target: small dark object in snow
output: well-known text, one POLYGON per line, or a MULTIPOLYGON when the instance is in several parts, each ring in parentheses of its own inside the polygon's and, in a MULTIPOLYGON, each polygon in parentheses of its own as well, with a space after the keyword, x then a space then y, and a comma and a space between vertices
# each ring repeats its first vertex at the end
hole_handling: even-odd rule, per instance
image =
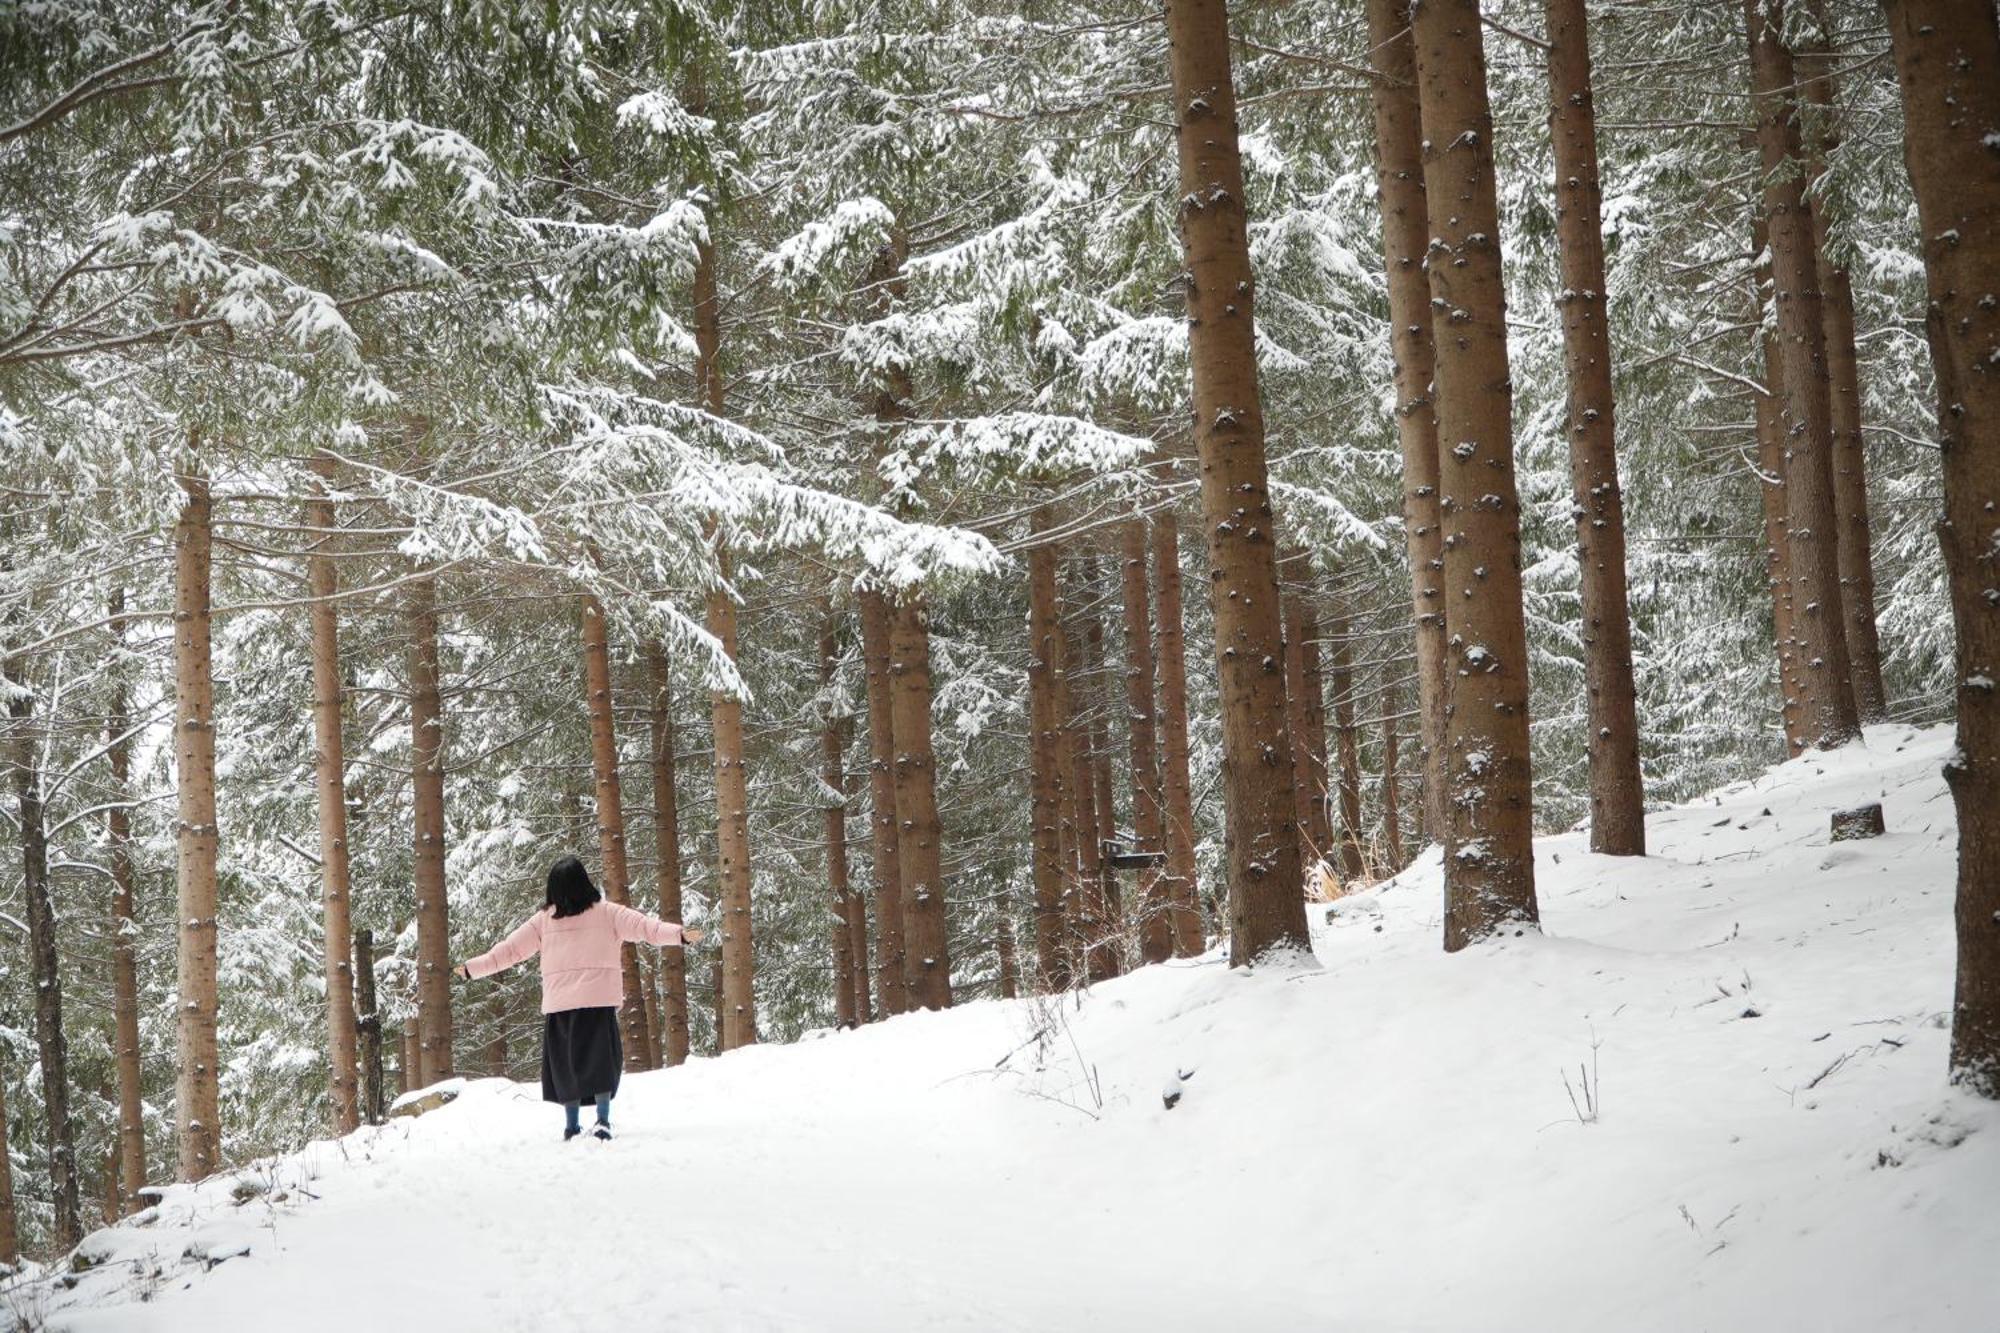
POLYGON ((1177 1072, 1169 1077, 1162 1090, 1163 1106, 1169 1110, 1174 1109, 1184 1096, 1184 1083, 1193 1077, 1194 1070, 1189 1071, 1177 1072))
POLYGON ((1834 812, 1831 818, 1831 841, 1840 841, 1864 839, 1882 836, 1886 832, 1882 803, 1875 802, 1847 810, 1834 812))
POLYGON ((1769 807, 1766 807, 1761 810, 1760 815, 1762 817, 1769 817, 1773 814, 1769 807))
POLYGON ((1749 1007, 1744 1010, 1740 1016, 1745 1019, 1752 1019, 1762 1017, 1761 1011, 1753 1007, 1749 1007))

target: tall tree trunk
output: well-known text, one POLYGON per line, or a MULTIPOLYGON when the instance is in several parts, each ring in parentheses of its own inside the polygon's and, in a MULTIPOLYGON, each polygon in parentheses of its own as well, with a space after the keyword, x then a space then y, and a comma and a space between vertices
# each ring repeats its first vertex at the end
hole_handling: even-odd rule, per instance
MULTIPOLYGON (((1781 722, 1789 759, 1809 744, 1805 731, 1799 676, 1793 589, 1786 536, 1785 429, 1782 404, 1783 384, 1782 354, 1776 337, 1767 330, 1759 335, 1763 355, 1765 392, 1752 395, 1758 458, 1757 470, 1763 525, 1766 577, 1772 600, 1781 722)), ((1770 285, 1767 224, 1760 207, 1754 214, 1753 253, 1759 257, 1753 270, 1758 325, 1763 326, 1766 288, 1770 285)))
MULTIPOLYGON (((823 735, 823 778, 841 801, 826 812, 829 876, 836 920, 833 926, 837 985, 846 998, 836 1008, 846 1013, 845 1025, 856 1026, 872 1021, 870 993, 870 955, 865 898, 852 886, 847 829, 849 803, 852 796, 845 767, 845 753, 854 731, 851 716, 829 717, 823 735)), ((830 611, 822 636, 822 683, 830 698, 838 652, 836 628, 830 611)))
POLYGON ((365 928, 353 932, 353 967, 361 1090, 360 1109, 368 1124, 377 1124, 383 1120, 386 1108, 385 1081, 381 1019, 377 1003, 373 933, 365 928))
POLYGON ((323 916, 322 952, 326 1005, 329 1104, 335 1136, 351 1132, 359 1125, 350 912, 350 873, 342 719, 343 692, 338 637, 337 576, 330 550, 337 521, 329 491, 335 464, 331 455, 319 452, 308 463, 316 478, 314 497, 306 503, 305 527, 314 536, 308 565, 313 691, 312 705, 323 916))
POLYGON ((1811 223, 1799 171, 1801 147, 1792 56, 1781 40, 1782 0, 1744 0, 1763 179, 1763 205, 1769 231, 1784 379, 1782 399, 1788 427, 1786 476, 1788 559, 1794 583, 1795 628, 1801 650, 1806 733, 1813 744, 1830 750, 1855 738, 1859 727, 1842 614, 1831 456, 1830 400, 1823 317, 1811 223))
POLYGON ((1072 876, 1066 896, 1065 916, 1070 935, 1071 974, 1092 981, 1103 979, 1101 938, 1105 930, 1101 899, 1103 834, 1099 826, 1087 720, 1087 692, 1083 630, 1074 615, 1058 604, 1061 627, 1057 697, 1062 719, 1063 826, 1072 876))
MULTIPOLYGON (((1311 591, 1308 582, 1297 582, 1284 591, 1285 653, 1284 658, 1296 821, 1301 844, 1301 859, 1307 873, 1316 876, 1331 848, 1322 837, 1312 814, 1315 806, 1325 809, 1324 767, 1315 772, 1310 741, 1312 685, 1307 680, 1307 640, 1314 630, 1309 627, 1311 591)), ((1297 549, 1295 569, 1305 564, 1304 552, 1297 549)))
POLYGON ((1825 0, 1812 0, 1819 33, 1796 61, 1801 90, 1817 115, 1805 141, 1814 250, 1823 304, 1824 331, 1829 377, 1832 474, 1842 612, 1858 717, 1864 725, 1886 721, 1887 709, 1876 620, 1854 302, 1850 273, 1829 242, 1828 160, 1839 143, 1835 97, 1835 58, 1830 46, 1825 0))
POLYGON ((1959 836, 1956 912, 1958 958, 1950 1063, 1955 1082, 1981 1096, 2000 1099, 2000 545, 1994 537, 2000 497, 2000 302, 1994 298, 1994 275, 2000 272, 2000 178, 1994 134, 2000 125, 2000 23, 1989 0, 1890 0, 1885 4, 1904 107, 1905 159, 1918 204, 1928 289, 1927 330, 1937 381, 1944 498, 1941 534, 1956 633, 1957 747, 1944 772, 1955 802, 1959 836))
POLYGON ((184 1181, 200 1180, 221 1167, 218 1083, 217 836, 210 603, 212 503, 207 477, 191 473, 178 479, 185 495, 175 530, 175 670, 178 827, 177 832, 177 1140, 179 1177, 184 1181))
POLYGON ((1338 765, 1338 800, 1341 826, 1339 836, 1341 874, 1345 880, 1353 881, 1367 872, 1362 823, 1361 780, 1351 643, 1352 622, 1343 602, 1332 622, 1330 640, 1332 693, 1334 698, 1335 730, 1338 765))
POLYGON ((825 711, 821 732, 823 793, 827 880, 830 897, 830 930, 836 1022, 840 1028, 854 1028, 860 1021, 856 1006, 856 962, 850 905, 852 895, 847 855, 844 756, 846 745, 845 717, 835 716, 833 695, 839 652, 835 623, 830 610, 822 623, 819 645, 821 694, 825 711))
POLYGON ((1166 12, 1180 169, 1180 224, 1186 259, 1195 434, 1202 467, 1201 491, 1213 573, 1214 622, 1222 720, 1222 761, 1233 966, 1249 965, 1271 950, 1308 948, 1291 771, 1278 580, 1275 562, 1276 524, 1268 488, 1264 422, 1254 355, 1254 294, 1224 0, 1169 0, 1166 12))
POLYGON ((1520 517, 1511 439, 1512 407, 1492 138, 1480 13, 1476 0, 1424 0, 1413 12, 1425 151, 1426 193, 1433 239, 1428 268, 1435 307, 1445 319, 1435 343, 1436 408, 1440 449, 1445 597, 1450 606, 1449 642, 1445 948, 1452 952, 1486 936, 1533 926, 1539 921, 1533 869, 1527 654, 1520 566, 1520 517))
MULTIPOLYGON (((726 1052, 757 1041, 752 926, 752 884, 749 854, 747 776, 741 700, 733 692, 718 689, 710 691, 717 801, 718 881, 720 885, 721 947, 724 1022, 721 1049, 726 1052)), ((719 591, 709 595, 707 625, 733 662, 738 659, 736 607, 728 593, 719 591)), ((730 567, 726 549, 716 551, 726 576, 730 567)))
POLYGON ((423 578, 411 583, 408 604, 410 635, 410 703, 417 944, 417 1007, 419 1040, 418 1087, 428 1087, 454 1074, 449 921, 445 875, 445 799, 439 641, 435 579, 423 578))
POLYGON ((106 817, 109 866, 113 887, 113 940, 112 944, 114 1049, 117 1083, 119 1161, 122 1197, 130 1210, 140 1207, 139 1190, 145 1185, 146 1159, 136 948, 135 874, 131 833, 131 735, 133 723, 125 666, 124 590, 115 588, 110 603, 115 649, 113 695, 107 725, 107 749, 113 800, 106 817))
MULTIPOLYGON (((1155 668, 1152 630, 1148 527, 1144 517, 1135 517, 1122 524, 1122 579, 1132 811, 1135 838, 1141 851, 1157 854, 1165 851, 1165 818, 1155 707, 1155 668)), ((1172 929, 1164 876, 1157 866, 1142 870, 1139 883, 1139 930, 1141 954, 1147 963, 1162 962, 1172 955, 1172 929)))
MULTIPOLYGON (((1084 640, 1089 701, 1085 711, 1088 720, 1092 783, 1096 804, 1096 824, 1100 842, 1115 842, 1119 829, 1115 803, 1109 719, 1115 706, 1104 632, 1104 607, 1109 595, 1097 555, 1085 556, 1086 577, 1090 592, 1084 640)), ((1093 979, 1104 979, 1124 973, 1124 911, 1116 869, 1107 855, 1101 857, 1096 890, 1099 959, 1092 964, 1093 979)))
POLYGON ((1302 609, 1301 640, 1301 677, 1305 684, 1305 706, 1306 752, 1312 799, 1307 806, 1314 846, 1328 847, 1333 844, 1332 812, 1330 794, 1332 780, 1328 744, 1328 722, 1325 704, 1325 675, 1316 603, 1309 601, 1302 609))
MULTIPOLYGON (((581 633, 585 693, 594 780, 594 809, 605 893, 614 904, 630 904, 630 878, 614 713, 614 696, 609 655, 608 631, 603 606, 594 595, 581 598, 581 633)), ((635 1072, 649 1067, 650 1036, 645 1015, 636 945, 627 943, 620 948, 623 1000, 619 1014, 625 1069, 635 1072)))
MULTIPOLYGON (((720 953, 723 975, 721 1051, 732 1050, 757 1041, 752 923, 752 883, 748 823, 747 775, 741 700, 732 691, 710 691, 714 746, 721 923, 720 953)), ((696 375, 703 403, 712 415, 723 416, 725 404, 720 361, 720 322, 715 253, 711 243, 699 245, 692 289, 697 356, 696 375)), ((707 598, 707 629, 721 644, 732 662, 738 661, 736 605, 727 589, 717 588, 707 598)), ((719 532, 714 553, 725 584, 732 575, 731 556, 719 532)))
POLYGON ((1381 696, 1382 748, 1382 789, 1381 804, 1382 820, 1390 873, 1399 873, 1404 867, 1400 807, 1399 739, 1396 714, 1398 692, 1393 682, 1385 682, 1381 696))
POLYGON ((895 758, 894 768, 900 878, 904 912, 905 972, 912 1008, 947 1009, 952 1003, 946 906, 942 873, 941 827, 935 794, 935 765, 930 732, 931 690, 927 604, 920 592, 895 600, 890 607, 890 667, 895 758))
POLYGON ((18 1216, 9 1146, 9 1116, 4 1094, 5 1078, 0 1076, 0 1264, 10 1268, 19 1264, 21 1257, 18 1216))
MULTIPOLYGON (((650 690, 650 720, 655 836, 661 919, 678 924, 683 922, 681 845, 680 847, 670 666, 664 645, 656 640, 647 645, 650 690)), ((661 1003, 662 1054, 667 1067, 677 1066, 687 1059, 690 1049, 686 954, 682 949, 661 950, 658 961, 663 980, 661 1003)))
POLYGON ((5 663, 13 737, 9 759, 17 801, 17 829, 23 857, 23 888, 29 937, 30 971, 34 987, 35 1033, 43 1090, 53 1222, 52 1247, 57 1254, 69 1252, 81 1238, 81 1215, 74 1121, 70 1113, 68 1057, 57 927, 51 890, 41 763, 31 722, 32 698, 19 660, 5 663))
POLYGON ((1045 992, 1061 992, 1070 986, 1068 931, 1064 917, 1063 794, 1063 720, 1058 687, 1062 670, 1062 633, 1058 615, 1056 547, 1045 537, 1053 522, 1047 506, 1036 509, 1031 518, 1032 531, 1045 538, 1028 549, 1029 601, 1029 708, 1031 775, 1031 869, 1034 897, 1037 988, 1045 992))
POLYGON ((1563 332, 1567 376, 1570 467, 1580 572, 1591 810, 1590 849, 1609 856, 1645 854, 1644 793, 1640 762, 1627 590, 1625 527, 1615 445, 1614 400, 1601 217, 1601 193, 1585 0, 1547 0, 1551 102, 1550 128, 1555 150, 1557 223, 1561 267, 1563 332))
MULTIPOLYGON (((1204 942, 1195 857, 1185 657, 1185 643, 1177 515, 1167 507, 1154 514, 1151 533, 1158 634, 1165 831, 1167 855, 1164 894, 1171 905, 1173 952, 1177 958, 1200 954, 1204 942)), ((1171 476, 1170 465, 1163 462, 1156 469, 1164 480, 1171 476)))
POLYGON ((905 1012, 910 1007, 904 967, 906 947, 895 784, 894 692, 891 681, 890 610, 884 593, 865 589, 857 594, 867 691, 870 764, 870 822, 872 865, 875 879, 877 1005, 882 1018, 905 1012))
POLYGON ((1447 613, 1443 593, 1443 556, 1438 423, 1432 396, 1435 356, 1425 255, 1430 237, 1423 162, 1423 143, 1409 0, 1366 0, 1370 50, 1375 76, 1371 86, 1397 412, 1396 421, 1403 463, 1403 509, 1413 605, 1424 826, 1436 838, 1446 829, 1447 613))

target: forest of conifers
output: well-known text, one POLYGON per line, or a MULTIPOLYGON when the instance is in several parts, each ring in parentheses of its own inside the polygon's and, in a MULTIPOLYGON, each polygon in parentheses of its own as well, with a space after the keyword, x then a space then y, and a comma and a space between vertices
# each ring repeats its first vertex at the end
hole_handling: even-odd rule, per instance
POLYGON ((1442 843, 1445 950, 1536 925, 1532 834, 1588 822, 1594 851, 1643 856, 1646 812, 1885 721, 1957 724, 1959 970, 1950 1079, 2000 1097, 2000 37, 1992 0, 1421 0, 1169 1, 440 0, 0 0, 0 960, 0 1258, 57 1254, 161 1180, 188 1179, 381 1116, 386 1099, 458 1073, 531 1075, 539 1017, 531 975, 466 987, 450 969, 534 910, 553 857, 580 853, 611 897, 708 930, 703 949, 626 954, 625 1056, 635 1069, 976 998, 1062 990, 1223 945, 1235 966, 1305 943, 1307 902, 1380 880, 1442 843))

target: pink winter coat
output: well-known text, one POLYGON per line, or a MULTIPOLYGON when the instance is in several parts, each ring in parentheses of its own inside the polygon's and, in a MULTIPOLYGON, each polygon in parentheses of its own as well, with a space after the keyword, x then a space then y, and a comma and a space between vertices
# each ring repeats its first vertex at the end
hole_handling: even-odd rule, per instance
POLYGON ((683 944, 683 927, 602 899, 577 915, 557 919, 545 906, 486 953, 466 961, 466 968, 474 978, 489 976, 540 954, 544 1014, 593 1007, 620 1007, 624 1001, 620 946, 627 942, 645 941, 663 947, 683 944))

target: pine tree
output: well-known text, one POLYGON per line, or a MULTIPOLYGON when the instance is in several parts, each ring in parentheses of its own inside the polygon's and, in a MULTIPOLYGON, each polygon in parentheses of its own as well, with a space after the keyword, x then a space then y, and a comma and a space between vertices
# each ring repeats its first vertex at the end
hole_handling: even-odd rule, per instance
POLYGON ((1169 0, 1166 16, 1180 173, 1180 225, 1187 266, 1188 331, 1194 387, 1194 434, 1201 461, 1201 498, 1212 569, 1217 670, 1220 678, 1232 962, 1248 966, 1272 951, 1308 946, 1299 858, 1283 668, 1283 636, 1276 559, 1277 521, 1269 495, 1263 414, 1255 355, 1253 290, 1226 8, 1221 0, 1169 0))
POLYGON ((1581 572, 1591 799, 1591 849, 1603 855, 1645 854, 1644 803, 1626 580, 1625 517, 1618 472, 1596 124, 1585 0, 1548 0, 1549 69, 1556 171, 1557 222, 1562 270, 1561 308, 1569 399, 1568 426, 1574 516, 1581 572))
POLYGON ((1782 38, 1782 0, 1744 0, 1769 242, 1772 259, 1786 424, 1787 562, 1793 582, 1793 618, 1801 664, 1805 732, 1812 744, 1832 749, 1856 737, 1859 726, 1842 616, 1832 464, 1832 436, 1824 323, 1810 216, 1799 169, 1801 153, 1793 59, 1782 38))
MULTIPOLYGON (((669 658, 665 646, 654 640, 647 645, 652 787, 659 909, 662 919, 678 924, 684 920, 673 704, 669 658)), ((686 952, 672 949, 659 952, 659 966, 662 977, 659 1026, 664 1064, 670 1068, 686 1061, 690 1048, 686 952)))
MULTIPOLYGON (((601 877, 605 895, 616 905, 630 904, 630 879, 615 727, 613 685, 605 611, 597 597, 587 595, 581 599, 580 612, 585 702, 588 718, 601 877)), ((626 1071, 648 1069, 651 1038, 646 1016, 636 946, 628 943, 621 948, 621 970, 624 1002, 618 1013, 626 1071)))
POLYGON ((1367 0, 1378 188, 1396 394, 1396 424, 1402 455, 1404 532, 1414 611, 1414 634, 1425 827, 1438 838, 1446 827, 1447 611, 1444 596, 1438 424, 1433 394, 1435 356, 1425 255, 1430 237, 1423 158, 1423 141, 1409 0, 1367 0))
POLYGON ((1945 771, 1958 818, 1957 973, 1950 1062, 1954 1081, 1981 1096, 2000 1099, 2000 684, 2000 549, 1993 536, 2000 499, 2000 309, 1990 290, 1994 273, 2000 272, 2000 176, 1995 176, 1993 132, 2000 123, 2000 19, 1984 0, 1886 0, 1887 15, 1905 116, 1905 161, 1917 201, 1929 299, 1925 322, 1937 381, 1938 429, 1943 458, 1944 518, 1940 526, 1957 640, 1957 747, 1945 771))
POLYGON ((217 832, 211 623, 212 501, 208 477, 190 469, 179 478, 184 497, 174 533, 174 606, 177 827, 178 1017, 176 1055, 176 1125, 179 1179, 198 1181, 222 1166, 218 1087, 217 832))
POLYGON ((342 716, 343 696, 338 633, 337 576, 330 550, 338 526, 333 504, 327 492, 334 475, 334 459, 321 451, 309 463, 319 482, 319 493, 306 505, 305 526, 316 537, 314 555, 308 560, 313 687, 312 708, 322 889, 329 1096, 335 1135, 349 1133, 359 1125, 358 1083, 350 915, 350 871, 342 716))
POLYGON ((1435 390, 1440 450, 1445 599, 1449 609, 1449 665, 1445 948, 1452 952, 1489 935, 1535 926, 1539 918, 1534 886, 1526 638, 1521 587, 1519 505, 1514 477, 1512 409, 1490 112, 1480 17, 1475 0, 1425 0, 1412 12, 1425 147, 1425 184, 1431 236, 1427 265, 1437 328, 1435 390))

